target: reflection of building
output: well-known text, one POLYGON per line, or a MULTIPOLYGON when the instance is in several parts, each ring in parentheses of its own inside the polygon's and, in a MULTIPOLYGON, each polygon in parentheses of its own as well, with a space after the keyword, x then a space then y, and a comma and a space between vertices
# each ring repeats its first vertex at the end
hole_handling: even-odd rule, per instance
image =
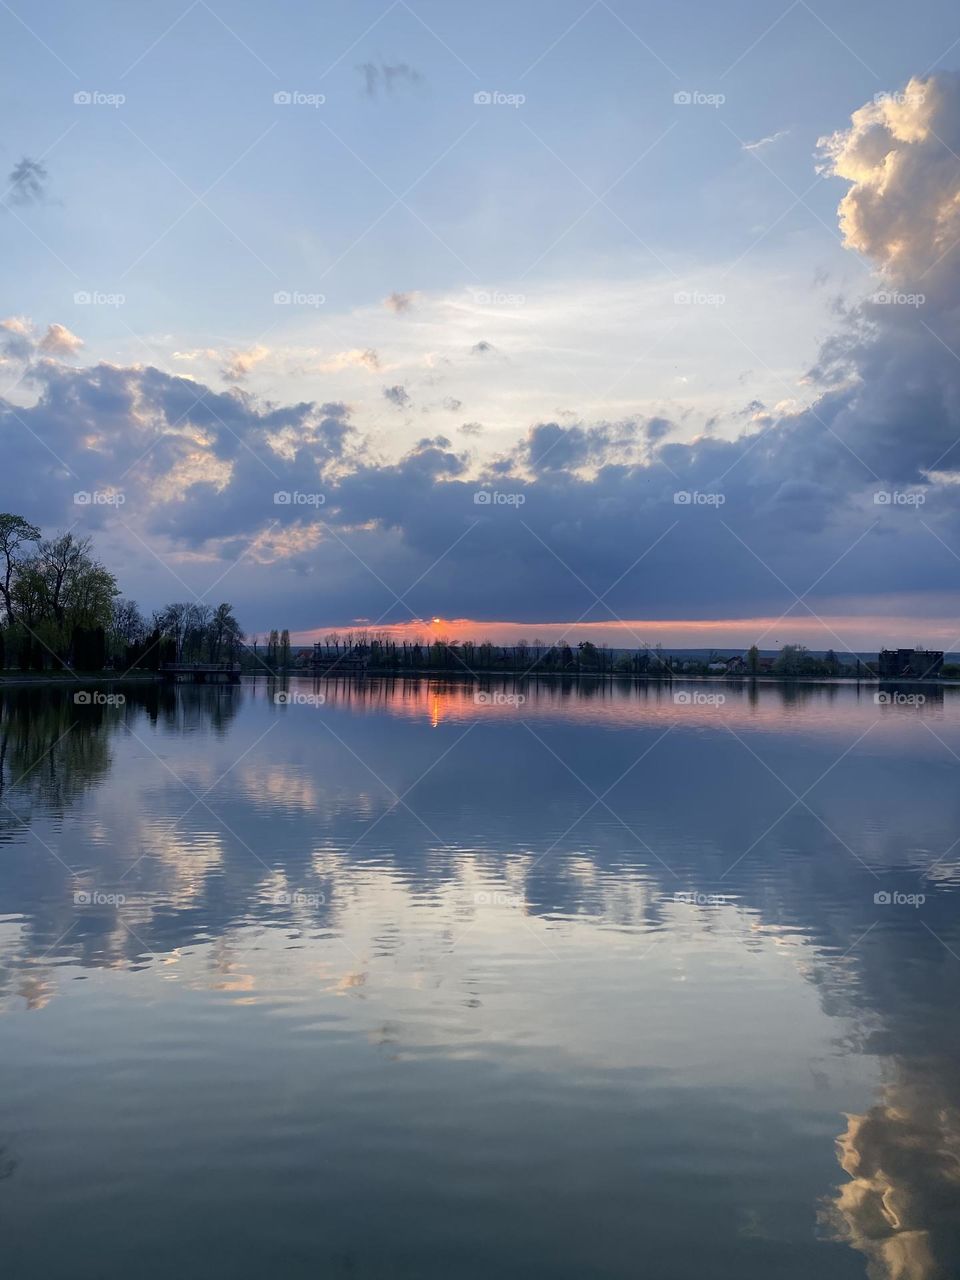
POLYGON ((878 676, 882 679, 923 678, 939 676, 944 660, 944 652, 915 649, 887 650, 880 650, 878 658, 878 676))

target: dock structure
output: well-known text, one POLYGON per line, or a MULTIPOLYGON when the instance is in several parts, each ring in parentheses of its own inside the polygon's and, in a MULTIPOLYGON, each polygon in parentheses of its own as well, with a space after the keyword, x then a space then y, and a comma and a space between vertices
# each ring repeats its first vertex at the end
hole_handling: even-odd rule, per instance
POLYGON ((166 681, 177 683, 216 684, 239 684, 241 669, 239 663, 211 663, 175 662, 160 664, 160 675, 166 681))

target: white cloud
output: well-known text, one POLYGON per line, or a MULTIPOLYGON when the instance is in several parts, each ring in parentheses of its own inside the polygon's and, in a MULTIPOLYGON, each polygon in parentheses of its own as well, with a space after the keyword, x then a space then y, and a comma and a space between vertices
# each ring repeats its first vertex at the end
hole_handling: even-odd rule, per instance
POLYGON ((779 130, 771 135, 763 137, 753 142, 747 142, 743 143, 743 150, 750 151, 756 151, 774 144, 782 138, 789 135, 790 130, 779 130))

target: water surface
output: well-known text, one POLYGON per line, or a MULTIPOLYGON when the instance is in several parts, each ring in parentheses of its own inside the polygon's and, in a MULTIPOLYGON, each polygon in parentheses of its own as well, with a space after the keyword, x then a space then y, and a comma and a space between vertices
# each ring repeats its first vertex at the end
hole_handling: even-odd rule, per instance
POLYGON ((175 1277, 656 1277, 660 1280, 849 1277, 931 1280, 960 1275, 960 927, 960 702, 949 688, 877 704, 872 686, 539 683, 471 684, 370 679, 204 689, 125 685, 123 705, 76 704, 72 687, 0 691, 0 1244, 8 1275, 52 1280, 175 1277))

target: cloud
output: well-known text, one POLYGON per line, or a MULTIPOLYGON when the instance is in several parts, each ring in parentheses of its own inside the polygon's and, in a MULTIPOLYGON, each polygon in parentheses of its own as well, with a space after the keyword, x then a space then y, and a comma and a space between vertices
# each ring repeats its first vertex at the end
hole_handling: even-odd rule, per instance
POLYGON ((484 429, 481 423, 474 421, 462 423, 459 429, 463 434, 470 436, 478 436, 482 434, 484 429))
POLYGON ((774 144, 784 137, 789 135, 790 130, 779 130, 771 135, 763 137, 753 142, 743 142, 742 149, 746 151, 757 151, 774 144))
POLYGON ((960 147, 960 74, 943 73, 924 79, 912 78, 902 92, 882 95, 853 113, 851 126, 819 140, 823 171, 852 183, 839 208, 840 226, 847 246, 876 261, 894 282, 923 281, 954 292, 960 275, 960 206, 956 152, 960 147), (937 268, 937 282, 929 278, 937 268))
POLYGON ((10 317, 0 321, 0 355, 8 359, 29 360, 32 356, 36 347, 33 324, 24 317, 10 317))
MULTIPOLYGON (((150 367, 69 367, 50 357, 29 365, 37 400, 29 405, 0 403, 0 504, 50 528, 73 520, 72 492, 123 483, 128 496, 123 515, 162 556, 183 555, 177 572, 188 573, 197 558, 220 573, 243 555, 236 604, 257 628, 278 617, 297 629, 362 616, 402 621, 407 616, 384 586, 418 582, 407 602, 419 616, 550 619, 589 617, 775 617, 787 608, 807 616, 795 596, 820 579, 809 604, 822 612, 824 598, 849 602, 893 594, 949 598, 960 542, 960 279, 947 236, 932 244, 960 206, 960 168, 945 170, 933 134, 960 146, 960 102, 956 77, 939 75, 923 83, 925 114, 889 117, 882 103, 868 104, 824 148, 835 176, 849 185, 841 206, 850 245, 874 258, 875 294, 848 308, 808 376, 816 398, 809 408, 747 402, 731 440, 714 431, 680 439, 678 415, 516 422, 520 441, 477 469, 445 436, 426 437, 391 462, 354 412, 338 402, 272 404, 236 387, 223 391, 150 367), (282 490, 324 494, 322 509, 273 502, 282 490), (478 504, 476 492, 497 490, 524 502, 478 504), (877 502, 877 492, 907 495, 909 502, 877 502), (906 295, 907 301, 876 301, 877 290, 906 295)), ((0 344, 32 361, 42 341, 28 320, 0 321, 0 344)), ((382 395, 402 411, 412 404, 406 386, 383 386, 382 395)), ((462 424, 464 444, 480 424, 462 424)))
POLYGON ((328 360, 321 362, 317 367, 319 372, 338 372, 349 368, 360 367, 372 372, 379 371, 381 364, 379 353, 373 348, 356 348, 337 353, 328 360))
POLYGON ((246 379, 252 369, 270 355, 270 349, 262 345, 258 344, 250 348, 230 353, 221 369, 221 375, 227 382, 240 382, 246 379))
POLYGON ((384 306, 389 310, 399 315, 409 312, 413 308, 415 300, 418 295, 414 292, 404 292, 394 291, 384 299, 384 306))
POLYGON ((410 403, 410 397, 404 386, 398 384, 393 386, 383 388, 383 396, 398 408, 406 408, 410 403))
POLYGON ((495 351, 494 346, 489 342, 485 340, 479 340, 471 349, 471 354, 478 355, 484 355, 495 351))
POLYGON ((455 397, 451 396, 444 397, 442 404, 444 409, 450 412, 458 412, 463 406, 463 402, 455 397))
POLYGON ((40 356, 72 356, 84 345, 82 340, 60 323, 51 323, 42 335, 38 331, 36 325, 26 317, 10 317, 0 321, 0 357, 29 362, 40 356))
POLYGON ((84 345, 83 341, 64 326, 58 323, 53 323, 48 326, 45 334, 39 344, 39 349, 46 354, 52 355, 69 356, 74 354, 84 345))
POLYGON ((403 62, 393 64, 366 62, 356 67, 363 77, 365 96, 371 99, 377 99, 383 91, 391 95, 400 87, 415 88, 422 84, 426 78, 418 70, 403 62))
POLYGON ((13 204, 26 205, 42 202, 46 194, 48 175, 46 168, 40 161, 24 156, 14 167, 8 177, 9 199, 13 204))

